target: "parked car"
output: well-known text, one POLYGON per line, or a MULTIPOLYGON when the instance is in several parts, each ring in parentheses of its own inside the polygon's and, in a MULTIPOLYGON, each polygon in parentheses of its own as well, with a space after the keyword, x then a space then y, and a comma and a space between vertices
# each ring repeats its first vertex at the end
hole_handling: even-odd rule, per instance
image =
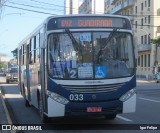
POLYGON ((18 72, 17 67, 14 67, 10 68, 10 69, 6 75, 6 83, 10 83, 10 81, 16 81, 17 83, 18 79, 18 72))
POLYGON ((4 68, 0 68, 0 76, 5 76, 5 73, 4 68))

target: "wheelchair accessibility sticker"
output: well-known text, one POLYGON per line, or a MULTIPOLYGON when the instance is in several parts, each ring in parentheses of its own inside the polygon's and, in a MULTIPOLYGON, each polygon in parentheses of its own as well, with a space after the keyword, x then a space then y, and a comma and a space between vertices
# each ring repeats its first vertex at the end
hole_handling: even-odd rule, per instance
POLYGON ((106 76, 106 67, 104 66, 97 66, 95 70, 96 72, 95 73, 95 77, 98 78, 105 78, 106 76))

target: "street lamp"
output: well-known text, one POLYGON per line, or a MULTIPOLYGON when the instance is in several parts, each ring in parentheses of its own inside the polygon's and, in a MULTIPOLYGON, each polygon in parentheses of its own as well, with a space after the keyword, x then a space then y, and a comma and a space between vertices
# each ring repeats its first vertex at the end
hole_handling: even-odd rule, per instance
MULTIPOLYGON (((145 30, 141 28, 139 29, 138 30, 144 31, 147 34, 151 37, 150 34, 145 30)), ((137 29, 136 30, 137 30, 137 29)))

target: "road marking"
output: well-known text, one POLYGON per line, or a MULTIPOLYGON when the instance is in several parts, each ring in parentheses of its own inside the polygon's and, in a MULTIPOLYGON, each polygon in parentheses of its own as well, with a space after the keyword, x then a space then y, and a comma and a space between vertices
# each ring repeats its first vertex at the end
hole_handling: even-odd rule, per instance
POLYGON ((139 97, 138 99, 140 99, 148 101, 160 103, 160 101, 156 100, 155 100, 144 98, 139 97))
POLYGON ((129 119, 121 116, 119 115, 116 116, 116 117, 125 121, 131 122, 133 121, 129 119))

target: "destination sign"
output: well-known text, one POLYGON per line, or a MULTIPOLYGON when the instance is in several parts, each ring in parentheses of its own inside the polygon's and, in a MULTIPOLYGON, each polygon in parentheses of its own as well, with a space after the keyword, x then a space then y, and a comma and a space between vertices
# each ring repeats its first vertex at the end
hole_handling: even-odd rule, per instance
MULTIPOLYGON (((112 27, 112 20, 78 20, 77 23, 77 27, 112 27)), ((64 27, 73 27, 73 22, 74 24, 73 20, 61 20, 61 25, 62 29, 64 27)))
MULTIPOLYGON (((48 21, 47 30, 65 29, 68 28, 72 29, 79 28, 108 28, 112 27, 113 29, 113 27, 118 28, 127 29, 127 26, 129 22, 127 19, 116 17, 108 17, 94 16, 96 17, 90 16, 83 16, 85 17, 80 16, 77 16, 73 17, 67 17, 53 18, 48 21)), ((128 28, 130 28, 129 26, 128 28)))

